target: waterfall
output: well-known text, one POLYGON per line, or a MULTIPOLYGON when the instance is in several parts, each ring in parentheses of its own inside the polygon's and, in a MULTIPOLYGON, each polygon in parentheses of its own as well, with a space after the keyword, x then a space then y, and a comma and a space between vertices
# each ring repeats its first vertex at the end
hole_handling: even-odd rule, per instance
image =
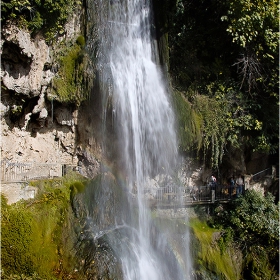
MULTIPOLYGON (((189 274, 190 268, 189 253, 179 260, 170 243, 172 236, 168 230, 157 229, 151 217, 151 213, 145 198, 145 190, 149 187, 151 179, 161 176, 171 181, 175 176, 178 163, 177 141, 175 130, 175 118, 167 88, 156 60, 157 55, 151 35, 151 28, 152 20, 151 5, 148 0, 96 0, 99 17, 98 28, 98 36, 99 44, 97 56, 98 63, 99 85, 102 96, 105 145, 106 156, 114 160, 114 166, 110 170, 116 177, 122 193, 111 205, 104 206, 111 191, 105 179, 102 183, 102 194, 99 199, 100 215, 99 220, 101 224, 106 215, 114 216, 115 226, 107 228, 99 226, 99 232, 96 237, 106 236, 108 242, 120 260, 124 279, 167 280, 191 279, 189 274), (113 208, 116 203, 121 204, 121 209, 113 208)), ((183 239, 186 243, 181 245, 187 247, 188 235, 186 234, 183 239)), ((104 173, 109 170, 104 163, 104 173)))

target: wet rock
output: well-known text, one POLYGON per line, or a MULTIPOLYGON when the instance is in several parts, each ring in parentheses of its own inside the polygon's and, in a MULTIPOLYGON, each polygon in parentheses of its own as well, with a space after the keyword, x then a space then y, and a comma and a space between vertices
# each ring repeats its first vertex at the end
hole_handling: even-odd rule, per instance
POLYGON ((73 116, 71 111, 69 111, 69 109, 65 107, 60 107, 55 110, 54 115, 56 119, 57 122, 62 125, 70 126, 70 127, 74 125, 75 124, 74 120, 74 116, 73 116))

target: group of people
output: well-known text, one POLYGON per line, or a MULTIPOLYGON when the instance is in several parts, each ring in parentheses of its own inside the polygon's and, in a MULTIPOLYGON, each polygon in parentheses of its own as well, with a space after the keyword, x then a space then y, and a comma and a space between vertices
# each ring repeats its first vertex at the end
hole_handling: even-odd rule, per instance
MULTIPOLYGON (((240 174, 236 180, 233 176, 230 178, 229 185, 229 192, 230 198, 233 194, 234 189, 236 189, 236 195, 238 196, 244 192, 244 181, 240 174)), ((211 190, 215 190, 217 185, 217 181, 215 176, 213 174, 210 178, 210 184, 211 190)))

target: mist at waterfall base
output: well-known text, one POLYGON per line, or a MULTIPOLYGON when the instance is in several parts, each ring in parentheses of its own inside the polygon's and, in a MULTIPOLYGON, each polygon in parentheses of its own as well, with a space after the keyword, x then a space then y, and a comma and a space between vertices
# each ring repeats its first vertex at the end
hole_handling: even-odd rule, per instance
POLYGON ((178 184, 177 174, 178 164, 177 143, 175 129, 175 118, 167 88, 163 80, 161 72, 156 63, 157 57, 155 45, 151 35, 152 15, 149 1, 139 0, 117 0, 107 1, 97 0, 99 19, 98 27, 99 43, 98 62, 99 86, 103 101, 103 129, 104 141, 103 145, 104 159, 100 187, 95 190, 91 203, 96 206, 88 211, 88 218, 91 222, 91 230, 95 240, 105 242, 120 263, 123 279, 164 280, 191 279, 191 263, 188 250, 188 231, 179 233, 173 228, 163 226, 158 219, 153 218, 152 212, 147 203, 146 192, 152 185, 156 181, 160 188, 170 183, 174 185, 178 184), (111 163, 110 167, 105 164, 106 160, 111 163))

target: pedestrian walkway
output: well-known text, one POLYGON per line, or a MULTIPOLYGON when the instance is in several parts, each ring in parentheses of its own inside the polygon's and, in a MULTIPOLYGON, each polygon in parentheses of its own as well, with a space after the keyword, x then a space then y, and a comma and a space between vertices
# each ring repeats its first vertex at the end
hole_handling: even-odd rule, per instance
POLYGON ((156 190, 156 195, 152 198, 148 199, 150 204, 161 208, 180 207, 184 207, 197 205, 202 204, 209 204, 214 203, 219 201, 224 202, 229 201, 237 196, 236 188, 230 188, 230 186, 216 185, 215 188, 210 186, 187 187, 176 187, 172 186, 168 187, 160 188, 156 190))

